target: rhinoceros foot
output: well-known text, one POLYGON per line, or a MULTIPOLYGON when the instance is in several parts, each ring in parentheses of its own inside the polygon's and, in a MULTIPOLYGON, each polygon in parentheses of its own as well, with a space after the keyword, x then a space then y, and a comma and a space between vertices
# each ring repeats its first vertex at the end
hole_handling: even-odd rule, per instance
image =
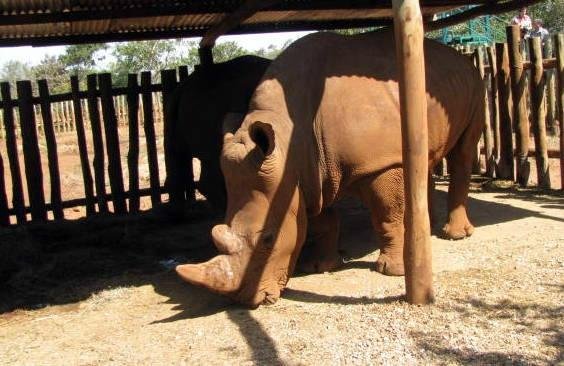
POLYGON ((458 240, 463 239, 472 235, 474 231, 474 226, 468 222, 463 223, 465 224, 447 223, 443 228, 443 234, 444 238, 454 240, 458 240))
POLYGON ((333 254, 320 257, 316 258, 309 258, 304 260, 300 265, 300 270, 305 273, 321 273, 333 271, 341 266, 343 262, 342 258, 339 253, 333 253, 333 254))
POLYGON ((394 258, 397 256, 392 256, 386 253, 381 253, 376 263, 375 270, 380 273, 390 276, 404 276, 404 264, 403 260, 400 254, 399 258, 394 258))

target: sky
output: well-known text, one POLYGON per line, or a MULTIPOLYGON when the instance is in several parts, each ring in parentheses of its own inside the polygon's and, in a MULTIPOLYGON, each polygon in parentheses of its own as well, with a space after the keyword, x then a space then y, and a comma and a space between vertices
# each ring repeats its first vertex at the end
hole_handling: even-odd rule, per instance
MULTIPOLYGON (((249 50, 256 50, 261 48, 265 48, 272 44, 280 46, 289 39, 294 40, 310 32, 284 32, 282 33, 273 33, 249 35, 225 36, 221 37, 218 41, 220 43, 226 41, 236 41, 243 47, 249 50)), ((64 46, 52 46, 50 47, 16 47, 0 48, 0 67, 10 60, 16 60, 27 63, 31 65, 36 65, 47 55, 60 55, 64 50, 64 46)), ((192 40, 199 41, 200 38, 192 38, 192 40)))

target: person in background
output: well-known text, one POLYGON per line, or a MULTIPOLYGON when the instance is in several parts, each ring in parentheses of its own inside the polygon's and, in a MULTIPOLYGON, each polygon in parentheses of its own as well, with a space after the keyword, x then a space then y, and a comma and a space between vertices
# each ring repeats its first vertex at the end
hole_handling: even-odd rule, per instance
POLYGON ((523 39, 528 37, 530 32, 532 28, 532 23, 531 19, 527 14, 527 9, 526 7, 522 7, 519 12, 518 15, 513 18, 511 22, 512 25, 517 25, 520 27, 522 40, 523 39))
POLYGON ((549 37, 549 33, 547 29, 543 27, 543 21, 539 19, 535 19, 533 23, 533 28, 531 32, 530 33, 530 37, 539 37, 541 38, 541 42, 544 46, 545 40, 549 37))

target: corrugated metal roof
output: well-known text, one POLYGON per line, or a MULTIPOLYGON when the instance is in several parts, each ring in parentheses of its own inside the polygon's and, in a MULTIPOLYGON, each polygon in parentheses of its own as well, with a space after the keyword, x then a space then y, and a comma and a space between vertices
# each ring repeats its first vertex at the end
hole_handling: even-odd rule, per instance
MULTIPOLYGON (((82 43, 86 42, 166 37, 201 36, 208 29, 222 20, 226 15, 239 7, 245 0, 206 0, 200 1, 165 0, 158 1, 146 0, 5 0, 0 3, 0 46, 15 45, 82 43)), ((319 29, 343 26, 368 26, 382 20, 391 18, 390 1, 341 1, 285 0, 268 9, 257 12, 230 33, 249 33, 262 31, 279 30, 319 29)), ((424 15, 433 14, 466 3, 478 3, 487 1, 441 0, 422 0, 424 15)))

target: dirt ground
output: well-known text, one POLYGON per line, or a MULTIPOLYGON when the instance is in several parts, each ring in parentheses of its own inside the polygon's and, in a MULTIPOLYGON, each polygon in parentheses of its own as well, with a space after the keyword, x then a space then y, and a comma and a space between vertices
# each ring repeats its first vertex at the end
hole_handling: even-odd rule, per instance
MULTIPOLYGON (((227 300, 180 281, 172 269, 176 262, 201 260, 213 254, 208 239, 209 229, 214 221, 201 214, 206 207, 192 208, 186 221, 173 223, 160 219, 158 210, 137 218, 80 221, 63 225, 59 228, 37 226, 0 232, 2 243, 12 242, 18 261, 6 262, 9 253, 1 253, 0 268, 12 268, 0 274, 0 364, 21 365, 176 364, 180 365, 267 364, 307 365, 328 364, 563 364, 564 357, 564 196, 556 193, 541 195, 531 191, 482 187, 471 192, 470 214, 477 228, 473 237, 460 241, 449 241, 433 236, 436 303, 430 306, 410 306, 403 301, 404 287, 403 278, 383 276, 371 270, 378 254, 366 210, 354 202, 345 202, 341 208, 343 223, 341 243, 346 260, 342 270, 332 273, 292 277, 282 298, 275 304, 251 310, 232 304, 227 300)), ((446 184, 440 182, 435 197, 441 218, 445 214, 446 184)))

